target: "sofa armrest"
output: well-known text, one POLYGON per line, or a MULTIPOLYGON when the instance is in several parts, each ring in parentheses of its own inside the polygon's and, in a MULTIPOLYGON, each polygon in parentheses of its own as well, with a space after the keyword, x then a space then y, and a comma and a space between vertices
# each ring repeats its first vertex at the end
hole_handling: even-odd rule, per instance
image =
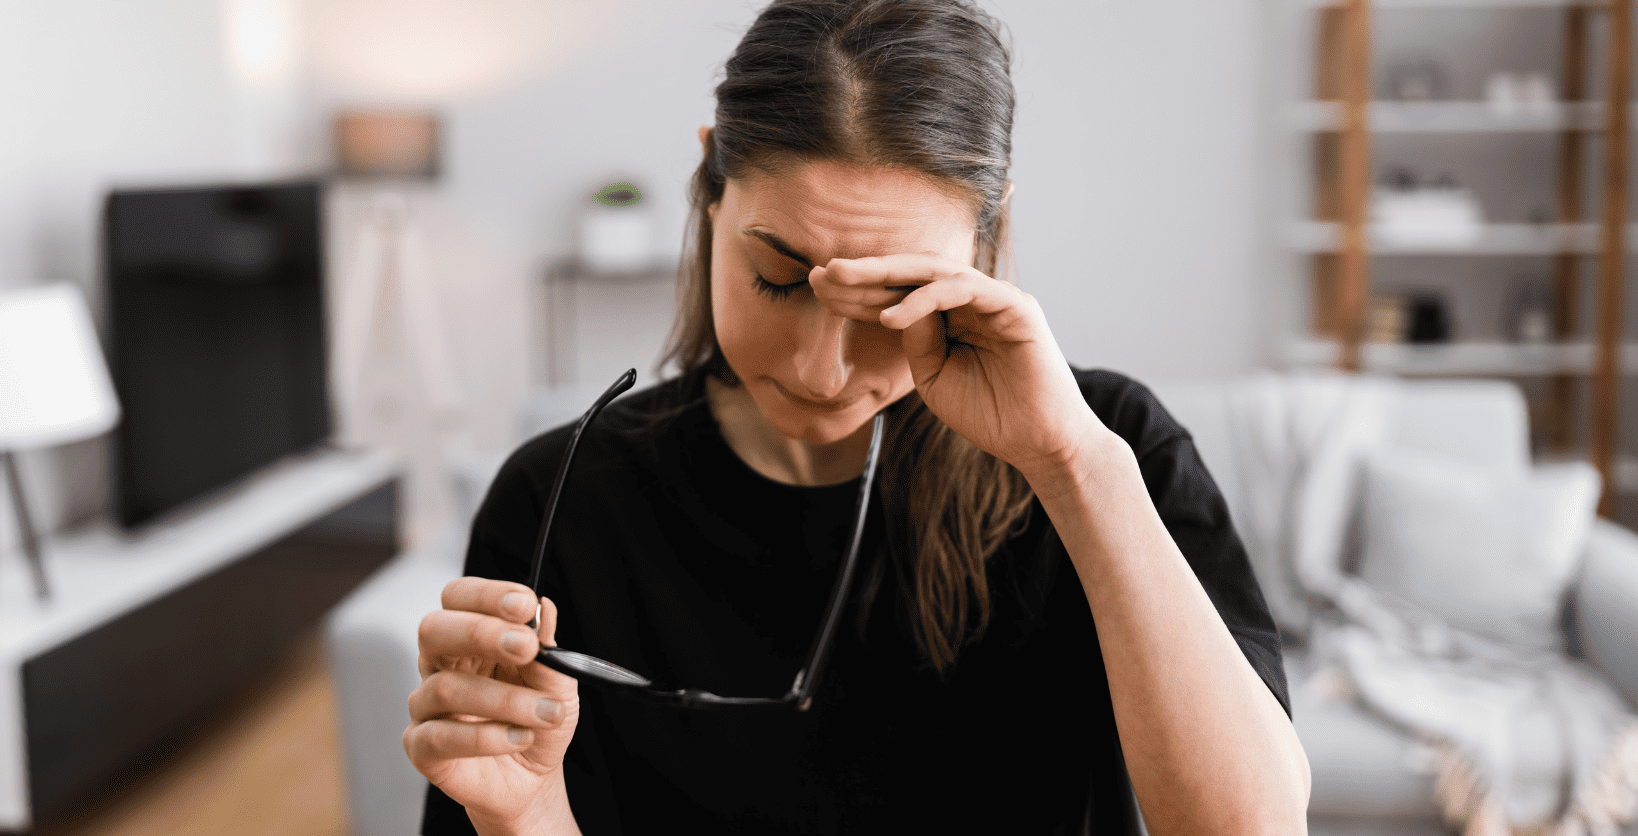
POLYGON ((1575 621, 1580 645, 1587 659, 1601 671, 1632 707, 1638 707, 1638 533, 1601 518, 1595 521, 1575 591, 1575 621))
POLYGON ((409 761, 402 748, 401 736, 408 722, 407 695, 421 683, 417 666, 419 621, 425 614, 439 607, 442 588, 461 573, 462 562, 460 532, 452 526, 431 538, 427 545, 403 554, 372 576, 329 614, 325 626, 325 644, 337 701, 340 743, 344 755, 352 833, 364 836, 419 833, 427 782, 409 761))

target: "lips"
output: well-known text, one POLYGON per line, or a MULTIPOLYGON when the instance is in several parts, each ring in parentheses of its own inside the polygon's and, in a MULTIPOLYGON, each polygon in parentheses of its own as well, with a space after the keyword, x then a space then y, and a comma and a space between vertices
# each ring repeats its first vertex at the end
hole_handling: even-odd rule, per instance
POLYGON ((822 400, 818 400, 799 396, 793 393, 777 381, 770 378, 775 388, 787 399, 797 406, 813 411, 822 412, 832 412, 842 410, 856 403, 863 395, 857 395, 850 397, 822 400))

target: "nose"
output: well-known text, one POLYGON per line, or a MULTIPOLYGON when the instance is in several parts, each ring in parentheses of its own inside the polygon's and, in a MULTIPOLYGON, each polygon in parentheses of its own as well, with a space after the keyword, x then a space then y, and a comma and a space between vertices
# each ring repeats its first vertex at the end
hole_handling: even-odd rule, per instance
POLYGON ((806 390, 804 395, 822 399, 834 398, 841 395, 853 370, 853 365, 848 348, 854 325, 853 321, 836 315, 816 305, 814 310, 804 323, 795 360, 798 380, 806 390))

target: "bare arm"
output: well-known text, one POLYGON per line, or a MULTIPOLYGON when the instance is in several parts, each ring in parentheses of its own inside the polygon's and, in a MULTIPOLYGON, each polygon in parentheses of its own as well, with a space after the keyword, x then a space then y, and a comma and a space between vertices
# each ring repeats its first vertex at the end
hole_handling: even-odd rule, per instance
POLYGON ((832 313, 901 330, 903 346, 920 398, 945 424, 985 451, 1015 466, 1028 478, 1069 551, 1096 621, 1118 729, 1134 789, 1154 836, 1304 833, 1310 778, 1305 754, 1281 705, 1245 658, 1148 497, 1134 453, 1089 407, 1049 329, 1039 302, 1013 285, 988 277, 969 264, 928 253, 901 253, 862 259, 835 259, 809 272, 809 283, 832 313))
POLYGON ((1074 564, 1096 621, 1117 726, 1131 780, 1151 834, 1304 834, 1310 785, 1309 764, 1284 709, 1244 655, 1162 521, 1147 492, 1136 458, 1126 442, 1093 419, 1082 444, 1063 460, 1028 475, 1074 564))

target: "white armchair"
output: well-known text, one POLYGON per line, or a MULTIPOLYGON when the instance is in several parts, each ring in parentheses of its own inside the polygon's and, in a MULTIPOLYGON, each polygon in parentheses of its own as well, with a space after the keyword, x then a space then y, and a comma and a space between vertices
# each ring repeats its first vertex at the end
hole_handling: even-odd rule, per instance
MULTIPOLYGON (((1310 762, 1313 778, 1310 811, 1311 832, 1318 836, 1391 833, 1400 836, 1445 833, 1431 773, 1418 759, 1426 750, 1395 726, 1376 717, 1351 700, 1327 698, 1304 652, 1287 651, 1286 665, 1295 725, 1310 762)), ((1372 443, 1433 453, 1477 464, 1529 468, 1528 426, 1522 394, 1513 384, 1496 381, 1398 381, 1386 424, 1372 443)), ((1638 705, 1638 535, 1608 521, 1596 520, 1579 571, 1566 598, 1564 648, 1594 665, 1631 705, 1638 705)), ((1235 380, 1212 381, 1154 381, 1149 385, 1164 405, 1191 432, 1205 462, 1222 489, 1238 526, 1251 504, 1268 498, 1247 495, 1258 486, 1233 442, 1235 414, 1229 403, 1235 380)), ((1301 601, 1273 577, 1262 581, 1273 608, 1296 606, 1301 601)), ((1259 579, 1274 572, 1259 564, 1259 579)), ((1337 478, 1351 478, 1351 471, 1341 469, 1337 478)), ((1286 612, 1282 622, 1301 620, 1286 612)))

